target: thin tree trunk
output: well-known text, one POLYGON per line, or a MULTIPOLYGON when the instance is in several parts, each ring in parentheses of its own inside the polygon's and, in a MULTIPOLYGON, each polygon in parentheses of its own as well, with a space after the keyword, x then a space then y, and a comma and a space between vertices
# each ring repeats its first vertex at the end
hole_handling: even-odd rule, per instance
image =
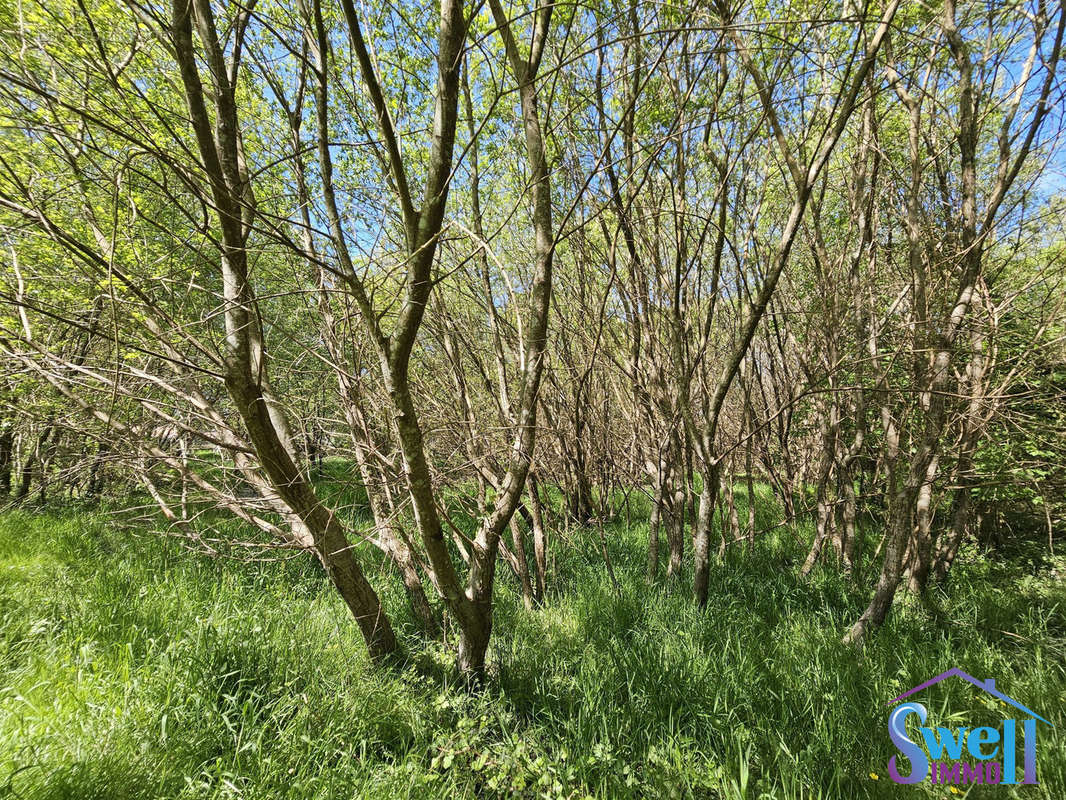
POLYGON ((511 518, 510 525, 515 558, 517 566, 517 573, 521 587, 523 603, 527 609, 531 609, 534 603, 532 583, 529 570, 522 527, 519 514, 511 518))
POLYGON ((747 444, 745 461, 747 500, 747 535, 749 551, 753 552, 755 547, 756 519, 756 501, 753 468, 752 440, 750 437, 747 444))
POLYGON ((4 501, 11 495, 12 471, 14 460, 14 445, 15 439, 13 426, 5 426, 0 429, 0 502, 4 501))
POLYGON ((541 501, 539 495, 539 483, 535 473, 531 472, 528 478, 528 485, 529 505, 532 524, 534 551, 534 563, 536 580, 534 588, 534 600, 538 605, 545 603, 547 578, 547 537, 543 519, 541 501))
POLYGON ((657 580, 659 568, 660 524, 664 500, 664 495, 661 468, 655 482, 649 521, 649 531, 646 574, 646 581, 650 584, 657 580))
MULTIPOLYGON (((38 472, 42 471, 41 465, 44 452, 55 428, 54 424, 48 423, 35 441, 33 448, 28 450, 24 459, 21 469, 19 486, 14 499, 16 503, 24 502, 29 495, 31 489, 36 466, 38 472)), ((38 479, 43 481, 43 475, 38 479)))
POLYGON ((694 537, 694 596, 699 607, 705 607, 708 601, 710 552, 710 536, 714 511, 714 502, 719 490, 719 473, 717 464, 712 464, 704 475, 694 537))
POLYGON ((666 483, 663 491, 664 499, 663 509, 665 513, 668 551, 667 578, 680 579, 683 564, 684 550, 683 519, 685 511, 683 493, 675 489, 673 481, 675 474, 672 466, 668 464, 664 479, 666 483))
POLYGON ((886 533, 885 554, 881 572, 872 598, 864 612, 844 637, 844 643, 861 645, 869 631, 878 627, 884 622, 892 605, 903 571, 904 548, 910 535, 910 515, 912 492, 904 485, 893 497, 889 512, 890 527, 886 533))

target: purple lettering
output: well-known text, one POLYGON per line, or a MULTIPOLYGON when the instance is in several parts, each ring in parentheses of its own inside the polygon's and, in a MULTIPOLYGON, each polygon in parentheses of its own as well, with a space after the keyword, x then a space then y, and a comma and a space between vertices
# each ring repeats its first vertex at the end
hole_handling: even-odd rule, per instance
POLYGON ((985 784, 1000 784, 1002 777, 1002 771, 1000 762, 995 761, 993 762, 987 762, 985 766, 985 784))
POLYGON ((968 763, 962 764, 962 782, 967 784, 972 783, 983 783, 984 773, 981 765, 972 766, 968 763))
POLYGON ((950 783, 954 784, 960 782, 960 764, 954 763, 949 766, 947 763, 940 763, 940 783, 950 783))

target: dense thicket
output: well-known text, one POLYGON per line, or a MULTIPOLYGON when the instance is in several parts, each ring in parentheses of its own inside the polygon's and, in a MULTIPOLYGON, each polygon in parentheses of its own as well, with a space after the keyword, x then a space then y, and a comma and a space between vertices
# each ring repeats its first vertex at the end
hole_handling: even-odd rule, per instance
POLYGON ((711 560, 764 534, 752 503, 739 516, 734 487, 768 481, 790 526, 809 515, 815 532, 801 575, 828 561, 869 590, 870 604, 844 636, 857 644, 884 621, 900 588, 919 594, 946 577, 966 536, 991 546, 1007 535, 1040 535, 1051 548, 1064 520, 1066 433, 1062 206, 1054 197, 1062 92, 1059 70, 1066 6, 1038 1, 930 5, 700 2, 513 5, 332 2, 26 2, 2 7, 0 221, 5 246, 0 284, 0 493, 16 504, 57 495, 151 498, 176 535, 228 554, 294 547, 314 554, 351 611, 374 658, 387 659, 399 645, 363 564, 362 541, 382 549, 398 572, 426 635, 437 636, 442 611, 457 630, 459 669, 476 677, 485 669, 497 565, 514 572, 530 607, 551 591, 547 538, 574 525, 597 527, 629 513, 634 494, 651 502, 646 580, 658 583, 691 570, 695 604, 708 604, 711 560), (314 479, 325 458, 346 459, 366 494, 366 522, 345 512, 347 499, 314 479), (873 521, 881 540, 865 543, 859 521, 873 521))

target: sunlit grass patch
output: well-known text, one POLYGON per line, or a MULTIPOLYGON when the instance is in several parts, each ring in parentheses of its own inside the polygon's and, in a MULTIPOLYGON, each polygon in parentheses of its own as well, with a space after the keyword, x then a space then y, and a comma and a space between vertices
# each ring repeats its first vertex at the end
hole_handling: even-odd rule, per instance
MULTIPOLYGON (((400 671, 370 667, 356 628, 314 564, 291 561, 248 564, 191 555, 156 537, 131 535, 108 521, 82 513, 64 517, 0 515, 0 796, 40 798, 270 798, 395 797, 702 798, 897 797, 900 789, 887 778, 886 701, 951 665, 988 677, 1053 720, 1057 727, 1041 738, 1040 783, 1028 796, 1058 799, 1066 786, 1062 592, 1049 573, 1021 565, 990 569, 967 562, 930 604, 905 604, 861 654, 840 645, 842 630, 866 599, 833 569, 818 569, 807 582, 795 577, 799 543, 778 533, 713 566, 709 606, 701 611, 691 603, 687 573, 676 583, 645 584, 641 554, 647 527, 610 525, 606 531, 621 585, 617 593, 605 573, 594 531, 572 531, 577 541, 553 554, 554 587, 542 609, 525 609, 513 577, 501 567, 488 688, 471 696, 454 681, 451 645, 407 638, 411 661, 400 671), (20 565, 6 578, 2 564, 20 565)), ((378 575, 384 598, 404 631, 411 620, 398 582, 378 575)), ((972 695, 952 687, 937 701, 937 709, 971 711, 972 695)), ((942 797, 943 790, 916 788, 918 796, 942 797)), ((975 701, 972 713, 997 713, 975 701)), ((997 796, 1022 796, 1001 786, 997 796)))

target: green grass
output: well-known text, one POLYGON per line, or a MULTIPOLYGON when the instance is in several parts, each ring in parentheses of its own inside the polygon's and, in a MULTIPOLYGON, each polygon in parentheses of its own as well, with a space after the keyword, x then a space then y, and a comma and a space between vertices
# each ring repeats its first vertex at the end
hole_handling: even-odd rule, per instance
MULTIPOLYGON (((886 703, 896 694, 954 665, 997 686, 1050 719, 1057 727, 1040 731, 1038 787, 977 787, 970 797, 1066 797, 1066 594, 1050 563, 992 561, 966 552, 946 590, 936 590, 926 605, 907 601, 861 655, 838 642, 868 597, 830 569, 819 569, 807 583, 795 578, 803 547, 789 531, 764 539, 752 555, 739 548, 713 566, 711 602, 703 612, 692 606, 685 581, 648 589, 642 581, 646 527, 607 529, 622 592, 616 596, 602 566, 595 532, 576 532, 567 546, 556 536, 551 597, 543 610, 524 610, 512 577, 501 567, 489 687, 474 696, 455 686, 449 645, 420 641, 398 583, 371 552, 364 557, 412 657, 406 670, 384 670, 368 666, 356 629, 314 565, 304 558, 246 564, 189 553, 173 540, 129 530, 101 512, 0 515, 0 798, 409 798, 454 797, 638 798, 955 797, 943 787, 896 787, 887 777, 886 703)), ((950 708, 956 725, 990 712, 969 686, 956 680, 927 692, 929 709, 950 708)))

